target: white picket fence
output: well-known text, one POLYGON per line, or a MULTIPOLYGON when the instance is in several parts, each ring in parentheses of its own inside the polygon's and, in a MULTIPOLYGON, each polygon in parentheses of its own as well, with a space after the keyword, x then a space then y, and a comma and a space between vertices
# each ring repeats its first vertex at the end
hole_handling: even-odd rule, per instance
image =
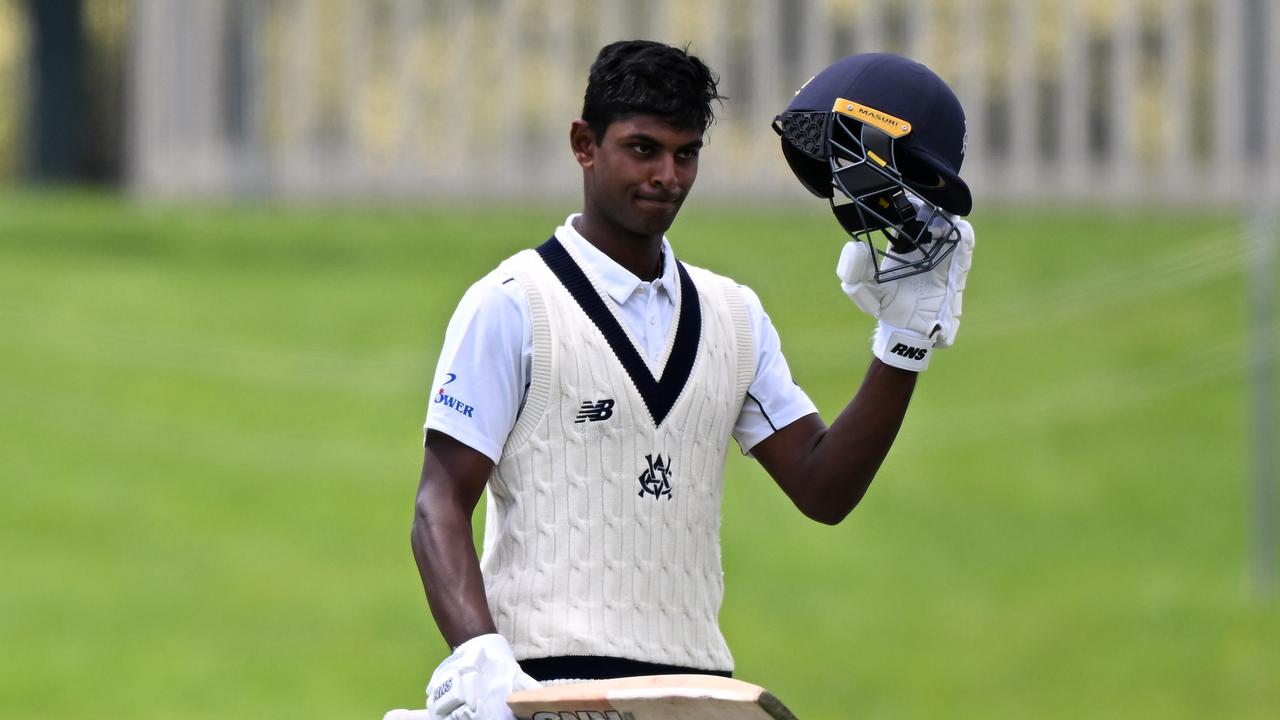
POLYGON ((1280 3, 1266 0, 569 0, 136 0, 130 65, 129 174, 133 190, 145 196, 391 197, 419 202, 463 198, 537 199, 577 197, 581 181, 567 146, 567 126, 580 110, 587 68, 601 44, 620 38, 648 37, 688 46, 722 75, 722 91, 729 96, 703 157, 698 193, 703 197, 767 199, 803 196, 781 157, 769 122, 803 81, 840 55, 877 50, 900 52, 926 62, 955 87, 969 115, 969 151, 963 173, 981 198, 1228 203, 1280 194, 1280 3))

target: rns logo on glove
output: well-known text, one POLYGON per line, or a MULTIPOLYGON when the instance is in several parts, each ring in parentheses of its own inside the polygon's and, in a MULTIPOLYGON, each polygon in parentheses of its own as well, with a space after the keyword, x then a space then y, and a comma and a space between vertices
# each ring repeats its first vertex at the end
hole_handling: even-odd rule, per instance
POLYGON ((903 357, 915 360, 923 360, 928 352, 928 348, 914 348, 902 343, 898 343, 891 348, 890 352, 903 357))

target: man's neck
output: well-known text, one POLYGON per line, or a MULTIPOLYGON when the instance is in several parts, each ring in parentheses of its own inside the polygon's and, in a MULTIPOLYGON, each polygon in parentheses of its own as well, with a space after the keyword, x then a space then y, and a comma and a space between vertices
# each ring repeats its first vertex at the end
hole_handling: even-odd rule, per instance
POLYGON ((584 212, 573 223, 574 228, 584 239, 611 259, 643 281, 650 282, 662 275, 662 236, 644 236, 631 233, 604 223, 593 222, 592 217, 584 212))

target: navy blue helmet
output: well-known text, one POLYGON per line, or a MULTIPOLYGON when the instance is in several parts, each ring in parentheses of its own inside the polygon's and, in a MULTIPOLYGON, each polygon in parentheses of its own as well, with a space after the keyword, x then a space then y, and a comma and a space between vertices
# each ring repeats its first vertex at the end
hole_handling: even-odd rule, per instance
POLYGON ((837 221, 854 239, 868 242, 877 254, 877 280, 883 282, 923 272, 937 266, 951 251, 960 237, 950 216, 968 215, 973 205, 970 190, 959 174, 966 147, 966 124, 962 107, 952 89, 928 67, 898 55, 868 52, 843 58, 814 76, 798 91, 786 110, 776 117, 773 126, 780 136, 784 157, 803 186, 818 197, 829 199, 837 221), (879 232, 889 241, 882 250, 871 240, 879 232))

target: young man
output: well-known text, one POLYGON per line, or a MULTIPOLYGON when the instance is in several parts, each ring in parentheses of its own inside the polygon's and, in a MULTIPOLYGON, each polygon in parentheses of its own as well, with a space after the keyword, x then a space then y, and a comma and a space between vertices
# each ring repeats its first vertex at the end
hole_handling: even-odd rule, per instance
MULTIPOLYGON (((845 517, 863 496, 898 431, 924 359, 915 348, 951 342, 967 265, 945 257, 887 291, 874 276, 916 256, 890 254, 877 265, 866 243, 851 243, 840 266, 846 292, 865 310, 897 320, 880 333, 913 349, 907 354, 876 340, 876 354, 857 394, 829 428, 791 378, 776 332, 753 292, 729 280, 678 261, 665 235, 695 182, 703 140, 717 95, 717 78, 698 58, 658 42, 630 41, 605 46, 591 68, 581 118, 570 124, 570 147, 583 172, 583 206, 536 249, 517 254, 470 288, 450 321, 436 374, 437 388, 426 422, 426 448, 411 539, 434 619, 454 653, 437 668, 428 687, 428 709, 438 718, 507 718, 506 695, 544 681, 683 672, 729 675, 734 663, 716 622, 723 592, 718 538, 723 467, 730 437, 758 460, 805 516, 833 525, 845 517), (484 557, 478 561, 472 540, 471 513, 488 488, 484 557)), ((923 241, 946 230, 924 211, 889 228, 891 239, 923 241)), ((912 208, 935 207, 911 193, 912 208)))

